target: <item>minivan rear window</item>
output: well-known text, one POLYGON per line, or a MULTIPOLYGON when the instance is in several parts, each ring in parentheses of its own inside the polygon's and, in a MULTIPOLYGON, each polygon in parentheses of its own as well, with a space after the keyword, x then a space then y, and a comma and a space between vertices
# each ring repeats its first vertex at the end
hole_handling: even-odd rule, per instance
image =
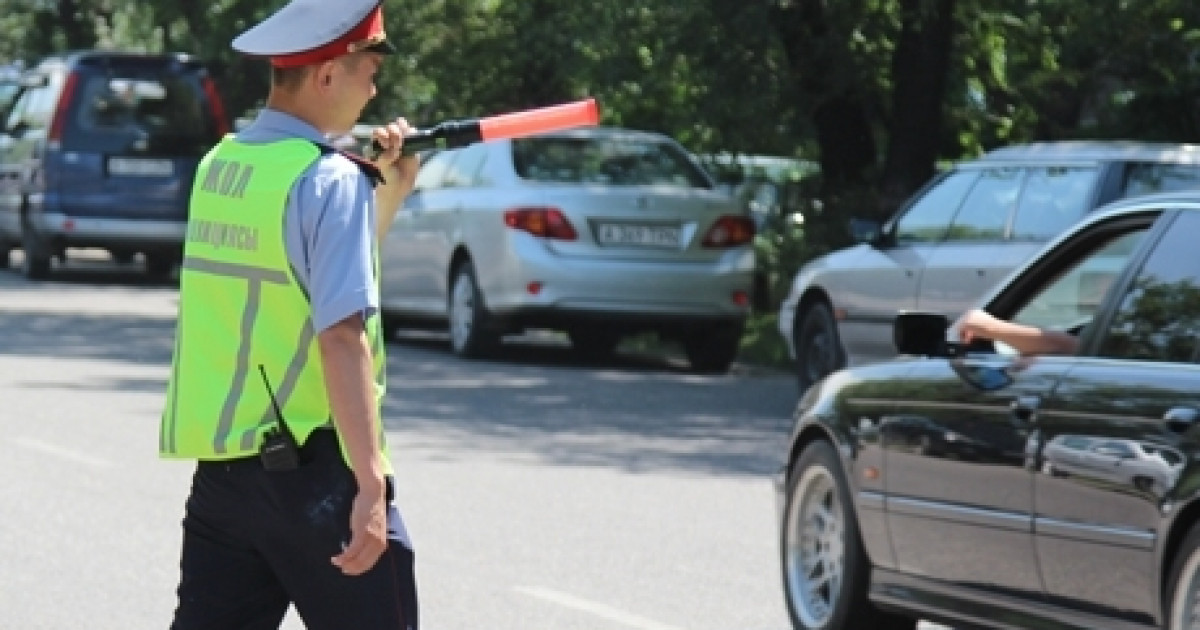
POLYGON ((512 145, 514 167, 521 178, 538 182, 612 185, 619 186, 668 185, 677 187, 710 189, 713 184, 682 150, 668 143, 634 138, 579 138, 545 137, 514 140, 512 145))
POLYGON ((201 155, 218 141, 218 126, 199 79, 194 73, 177 73, 166 68, 138 67, 123 70, 117 67, 81 73, 61 141, 65 151, 184 156, 201 155))

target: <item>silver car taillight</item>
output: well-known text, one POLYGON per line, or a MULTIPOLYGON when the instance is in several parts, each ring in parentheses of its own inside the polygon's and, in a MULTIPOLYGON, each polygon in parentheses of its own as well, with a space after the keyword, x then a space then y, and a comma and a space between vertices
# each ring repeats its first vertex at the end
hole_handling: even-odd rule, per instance
POLYGON ((522 230, 539 237, 551 239, 574 241, 578 238, 577 233, 567 218, 559 209, 550 207, 519 207, 504 211, 504 221, 506 226, 515 229, 522 230))

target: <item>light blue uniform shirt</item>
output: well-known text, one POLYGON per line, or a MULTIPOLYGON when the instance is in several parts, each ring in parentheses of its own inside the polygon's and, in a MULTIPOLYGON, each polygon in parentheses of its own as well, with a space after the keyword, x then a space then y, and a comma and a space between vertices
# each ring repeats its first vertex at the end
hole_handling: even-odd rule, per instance
MULTIPOLYGON (((320 332, 350 316, 361 313, 365 319, 375 314, 379 307, 378 284, 374 275, 373 256, 375 245, 375 212, 374 191, 368 179, 352 161, 336 153, 321 156, 295 183, 289 194, 284 217, 286 251, 293 270, 310 297, 315 329, 320 332)), ((236 135, 238 142, 258 144, 293 138, 302 138, 328 145, 323 135, 311 125, 291 115, 273 109, 263 109, 252 123, 236 135)))

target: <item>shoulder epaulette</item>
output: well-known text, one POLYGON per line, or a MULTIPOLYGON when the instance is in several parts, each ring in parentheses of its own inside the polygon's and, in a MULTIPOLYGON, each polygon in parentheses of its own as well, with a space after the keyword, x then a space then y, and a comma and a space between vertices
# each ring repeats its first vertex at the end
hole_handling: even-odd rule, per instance
POLYGON ((351 152, 338 149, 322 143, 313 142, 320 150, 323 156, 335 153, 339 154, 353 162, 370 181, 373 187, 375 187, 386 182, 381 171, 372 163, 361 156, 351 152))

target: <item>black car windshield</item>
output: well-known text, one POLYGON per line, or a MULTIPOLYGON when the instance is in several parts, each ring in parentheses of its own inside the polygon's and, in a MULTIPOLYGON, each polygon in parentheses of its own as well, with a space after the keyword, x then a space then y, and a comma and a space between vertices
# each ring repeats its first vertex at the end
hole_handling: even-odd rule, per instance
POLYGON ((513 160, 516 173, 523 179, 541 182, 630 186, 661 185, 690 188, 712 188, 711 182, 683 151, 671 144, 638 138, 601 138, 545 137, 521 139, 513 141, 513 160))
POLYGON ((215 118, 207 108, 205 96, 198 80, 193 76, 162 71, 139 69, 135 72, 90 73, 80 76, 63 137, 63 149, 74 151, 118 153, 140 153, 156 155, 200 155, 217 141, 215 118))

